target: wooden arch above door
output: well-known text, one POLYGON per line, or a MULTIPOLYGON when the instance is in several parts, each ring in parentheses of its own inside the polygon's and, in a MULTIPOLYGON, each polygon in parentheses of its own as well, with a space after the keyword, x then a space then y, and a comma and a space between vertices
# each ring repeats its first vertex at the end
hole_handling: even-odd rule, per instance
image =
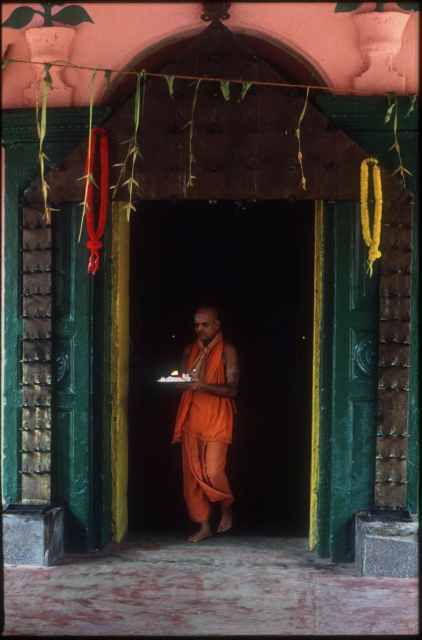
MULTIPOLYGON (((228 77, 218 59, 224 53, 224 49, 221 45, 222 38, 228 40, 229 51, 232 51, 233 43, 242 48, 249 59, 241 68, 235 68, 239 78, 250 79, 251 63, 256 56, 275 71, 279 78, 286 82, 317 86, 328 86, 322 74, 301 55, 283 43, 269 38, 264 39, 254 31, 231 32, 231 38, 227 38, 227 30, 219 23, 213 23, 212 28, 213 47, 215 51, 213 55, 214 65, 219 74, 223 73, 228 77)), ((135 57, 125 70, 141 72, 144 68, 147 72, 165 73, 170 61, 176 61, 175 66, 179 68, 182 59, 190 59, 190 69, 194 69, 191 56, 196 57, 201 52, 202 46, 201 41, 210 39, 211 31, 205 31, 200 34, 177 39, 171 38, 152 46, 135 57)), ((135 76, 119 75, 111 84, 102 101, 114 108, 122 104, 134 93, 136 82, 135 76)), ((196 67, 204 64, 203 60, 197 60, 196 67)), ((205 64, 209 66, 210 61, 205 61, 205 64)))
MULTIPOLYGON (((358 199, 361 160, 369 155, 347 135, 334 127, 330 120, 315 106, 311 90, 308 106, 301 125, 301 142, 307 190, 301 188, 299 167, 297 159, 298 143, 295 132, 305 99, 306 90, 252 85, 244 99, 240 100, 240 85, 230 84, 230 101, 224 99, 218 82, 203 81, 198 88, 192 139, 194 186, 188 190, 186 185, 189 167, 189 129, 196 81, 175 80, 173 98, 169 94, 165 79, 148 76, 145 84, 143 116, 139 136, 142 158, 137 161, 136 178, 141 186, 140 198, 235 199, 329 199, 333 200, 358 199)), ((173 61, 160 65, 160 72, 169 76, 177 74, 268 82, 292 82, 292 78, 280 74, 277 67, 251 49, 252 41, 234 34, 219 21, 213 22, 198 35, 182 46, 179 55, 171 49, 173 61)), ((85 141, 71 153, 60 168, 53 169, 48 175, 51 202, 73 201, 80 202, 83 198, 84 185, 78 178, 83 174, 86 146, 85 141)), ((128 98, 103 125, 109 130, 112 149, 111 164, 122 162, 126 152, 124 141, 131 137, 133 129, 133 100, 128 98)), ((387 201, 400 195, 400 181, 382 169, 383 186, 387 201)), ((36 180, 27 193, 32 202, 42 202, 39 184, 36 180)), ((113 168, 112 185, 117 181, 118 168, 113 168)), ((268 43, 263 43, 263 51, 268 49, 268 43)), ((124 199, 125 190, 118 195, 124 199)))
MULTIPOLYGON (((334 200, 359 199, 360 162, 369 154, 331 122, 315 105, 311 90, 308 106, 301 125, 301 143, 307 190, 301 188, 299 167, 297 159, 298 144, 295 132, 305 99, 304 89, 252 85, 244 99, 240 100, 240 85, 230 84, 230 101, 224 99, 218 82, 202 81, 198 89, 192 140, 194 188, 186 188, 189 160, 189 125, 192 115, 195 81, 175 79, 174 96, 170 96, 165 79, 148 76, 145 84, 143 117, 138 135, 143 157, 137 161, 136 177, 141 187, 140 198, 237 199, 260 198, 329 199, 334 200)), ((291 75, 293 67, 289 62, 283 75, 279 70, 282 64, 269 61, 269 43, 262 43, 261 50, 268 53, 264 59, 252 47, 253 39, 236 35, 219 21, 214 21, 197 36, 180 45, 180 51, 168 48, 173 60, 159 63, 160 73, 170 75, 188 75, 280 83, 297 81, 291 75)), ((86 147, 86 140, 70 153, 61 167, 52 169, 48 175, 51 202, 73 201, 80 202, 83 198, 84 185, 78 178, 83 175, 86 147)), ((133 101, 129 97, 103 124, 110 134, 112 150, 111 164, 122 162, 126 152, 124 141, 131 137, 133 129, 133 101)), ((382 169, 383 189, 389 199, 402 195, 400 181, 382 169)), ((35 181, 26 193, 31 201, 42 203, 39 181, 35 181)), ((302 68, 304 78, 311 78, 313 71, 302 68)), ((119 169, 113 168, 112 184, 116 182, 119 169)), ((296 61, 295 72, 299 72, 300 64, 296 61)), ((124 199, 124 189, 119 195, 124 199)))
MULTIPOLYGON (((224 99, 218 82, 202 81, 198 88, 192 139, 194 186, 187 188, 189 168, 189 129, 196 82, 175 79, 173 98, 163 78, 148 77, 145 84, 143 117, 139 137, 143 157, 139 160, 135 176, 141 187, 140 197, 147 199, 260 199, 359 200, 360 164, 369 154, 329 120, 314 104, 312 91, 301 127, 301 142, 307 189, 302 190, 297 159, 298 143, 295 132, 304 105, 305 91, 292 88, 252 86, 244 99, 240 100, 240 85, 231 85, 230 101, 224 99)), ((380 273, 377 474, 375 497, 377 506, 397 508, 406 506, 406 467, 410 345, 411 204, 408 193, 401 190, 400 180, 382 167, 384 209, 380 273)), ((160 71, 168 75, 188 75, 280 83, 286 80, 275 67, 250 48, 251 44, 237 37, 220 22, 214 21, 162 66, 160 71)), ((61 168, 51 171, 48 176, 52 203, 79 202, 83 199, 83 183, 77 179, 84 173, 86 141, 68 155, 61 168)), ((125 141, 131 137, 133 128, 133 105, 130 99, 116 109, 104 125, 110 132, 113 164, 122 162, 126 151, 125 141)), ((35 182, 26 193, 29 205, 41 208, 42 199, 39 184, 35 182)), ((121 201, 127 197, 124 187, 118 196, 121 201)), ((118 169, 114 169, 113 184, 117 179, 118 169)))

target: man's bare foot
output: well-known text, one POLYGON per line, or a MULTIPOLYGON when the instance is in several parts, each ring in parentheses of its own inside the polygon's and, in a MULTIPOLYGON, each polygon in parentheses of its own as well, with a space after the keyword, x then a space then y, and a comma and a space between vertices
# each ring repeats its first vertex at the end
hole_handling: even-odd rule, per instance
POLYGON ((188 538, 188 541, 194 543, 199 542, 213 535, 209 524, 208 522, 206 523, 202 523, 199 530, 194 534, 188 538))
POLYGON ((232 527, 232 510, 231 506, 227 507, 222 506, 222 514, 219 526, 218 525, 217 533, 222 533, 227 531, 231 529, 232 527))

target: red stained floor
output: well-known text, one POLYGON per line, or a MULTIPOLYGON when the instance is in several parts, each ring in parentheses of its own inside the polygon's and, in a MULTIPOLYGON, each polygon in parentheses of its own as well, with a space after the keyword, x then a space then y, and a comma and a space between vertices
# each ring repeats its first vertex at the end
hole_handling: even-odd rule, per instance
POLYGON ((369 635, 416 635, 418 631, 418 579, 360 578, 352 564, 333 565, 308 552, 305 539, 229 535, 213 538, 196 545, 186 543, 181 536, 148 535, 92 554, 67 556, 62 565, 49 568, 5 567, 5 583, 6 635, 158 635, 309 635, 369 635))

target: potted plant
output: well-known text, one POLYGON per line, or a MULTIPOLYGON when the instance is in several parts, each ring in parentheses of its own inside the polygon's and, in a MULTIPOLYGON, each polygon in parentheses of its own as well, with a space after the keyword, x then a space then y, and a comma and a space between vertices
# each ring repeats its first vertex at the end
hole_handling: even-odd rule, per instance
MULTIPOLYGON (((368 13, 373 11, 378 12, 384 12, 386 2, 377 2, 373 3, 365 2, 336 2, 335 12, 347 12, 354 11, 362 9, 362 12, 368 13), (375 4, 374 8, 367 5, 375 4)), ((394 3, 402 10, 409 11, 415 11, 419 10, 419 2, 398 2, 394 3)), ((387 3, 390 5, 393 3, 387 3)))
POLYGON ((62 2, 58 3, 39 3, 43 10, 37 10, 27 6, 17 7, 2 24, 2 27, 7 27, 15 29, 20 29, 29 25, 36 15, 40 15, 44 21, 42 27, 52 27, 57 23, 62 25, 77 26, 83 22, 93 22, 89 15, 83 7, 76 5, 71 5, 59 10, 53 15, 53 6, 67 4, 62 2))
POLYGON ((365 89, 370 85, 374 91, 382 92, 389 91, 400 93, 405 92, 405 78, 393 69, 393 59, 401 49, 403 33, 410 16, 409 12, 419 10, 419 2, 397 2, 395 8, 392 3, 378 2, 373 3, 363 2, 336 2, 335 12, 353 12, 353 18, 357 28, 360 47, 367 67, 366 71, 354 80, 354 86, 358 89, 365 89), (388 9, 384 8, 387 3, 389 5, 388 9))
MULTIPOLYGON (((84 8, 78 5, 69 5, 62 8, 57 8, 66 3, 39 3, 41 10, 26 6, 17 7, 1 26, 16 29, 21 29, 28 26, 40 15, 43 20, 42 25, 26 28, 25 35, 30 53, 30 60, 34 62, 67 62, 70 57, 70 49, 75 33, 74 27, 84 22, 94 22, 84 8)), ((50 92, 49 101, 50 106, 68 106, 71 102, 72 88, 66 85, 62 78, 62 69, 58 67, 51 67, 51 74, 53 85, 50 92)), ((32 84, 24 90, 25 101, 30 105, 34 104, 35 93, 38 89, 43 72, 43 66, 34 63, 33 67, 35 78, 32 84)))

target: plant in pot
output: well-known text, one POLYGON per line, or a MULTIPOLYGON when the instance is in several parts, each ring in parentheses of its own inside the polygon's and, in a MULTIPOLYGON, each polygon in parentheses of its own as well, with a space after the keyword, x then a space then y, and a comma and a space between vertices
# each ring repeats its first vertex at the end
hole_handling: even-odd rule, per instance
MULTIPOLYGON (((367 5, 372 3, 364 2, 336 2, 335 12, 347 12, 354 11, 362 7, 364 9, 366 4, 367 12, 375 11, 378 12, 384 12, 386 2, 375 2, 375 8, 371 9, 367 7, 367 5)), ((419 10, 419 2, 399 2, 395 3, 401 10, 409 11, 415 11, 419 10)), ((390 5, 391 3, 387 3, 390 5)))
MULTIPOLYGON (((39 3, 40 10, 27 6, 22 6, 15 8, 7 19, 3 22, 1 26, 16 29, 21 29, 28 26, 40 15, 43 20, 42 25, 30 27, 25 30, 25 36, 30 52, 30 60, 40 62, 68 62, 70 55, 70 49, 75 33, 74 27, 86 22, 94 23, 86 10, 78 5, 70 5, 60 8, 64 3, 39 3)), ((50 106, 66 106, 70 104, 73 90, 63 82, 61 75, 63 70, 59 67, 51 67, 52 86, 49 99, 50 106)), ((24 90, 25 101, 29 105, 33 104, 35 95, 38 90, 43 73, 43 66, 34 64, 33 67, 35 75, 34 82, 24 90)))
POLYGON ((2 27, 7 27, 15 29, 20 29, 28 26, 36 15, 40 15, 44 19, 43 27, 52 27, 57 23, 62 25, 77 26, 83 22, 93 22, 86 10, 82 7, 77 5, 71 5, 59 10, 53 15, 53 7, 62 5, 67 3, 61 2, 57 3, 39 3, 43 10, 38 10, 28 6, 17 7, 2 24, 2 27))
POLYGON ((353 12, 353 18, 358 32, 359 44, 367 68, 361 75, 354 79, 354 88, 367 90, 368 86, 375 92, 388 92, 403 93, 405 89, 405 78, 394 70, 392 61, 401 48, 403 32, 410 16, 410 12, 419 10, 419 2, 399 2, 395 3, 377 2, 373 3, 363 2, 336 2, 335 12, 353 12))

